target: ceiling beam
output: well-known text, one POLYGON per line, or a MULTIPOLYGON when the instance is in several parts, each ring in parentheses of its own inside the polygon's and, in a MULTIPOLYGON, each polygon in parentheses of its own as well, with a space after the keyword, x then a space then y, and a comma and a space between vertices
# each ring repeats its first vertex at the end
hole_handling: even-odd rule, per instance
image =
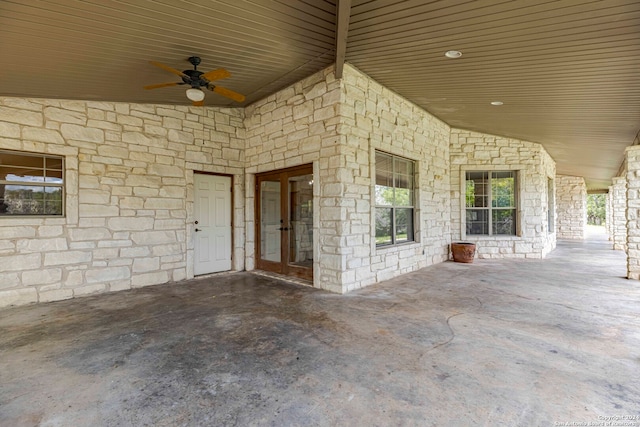
POLYGON ((336 22, 336 65, 335 74, 338 79, 342 78, 343 68, 345 60, 347 44, 348 29, 350 17, 351 0, 338 0, 336 7, 337 10, 336 15, 337 24, 336 22))

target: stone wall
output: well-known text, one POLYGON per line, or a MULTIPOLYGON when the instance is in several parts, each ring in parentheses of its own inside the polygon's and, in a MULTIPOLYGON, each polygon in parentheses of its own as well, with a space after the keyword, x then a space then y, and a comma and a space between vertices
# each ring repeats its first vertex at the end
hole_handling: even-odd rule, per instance
POLYGON ((629 279, 640 280, 640 146, 634 145, 626 148, 625 153, 626 190, 626 225, 627 237, 626 241, 627 259, 627 276, 629 279))
POLYGON ((548 179, 555 177, 555 163, 541 145, 524 141, 457 129, 452 129, 450 150, 451 162, 451 221, 452 241, 469 241, 477 244, 477 257, 482 258, 542 258, 555 247, 556 234, 548 230, 548 213, 547 186, 548 179), (465 235, 465 208, 463 200, 465 173, 472 170, 481 171, 517 171, 517 189, 518 205, 517 236, 489 236, 465 235))
POLYGON ((555 175, 555 165, 544 149, 536 144, 448 128, 450 127, 350 66, 346 64, 343 79, 335 80, 332 66, 243 109, 126 104, 120 103, 0 98, 0 148, 65 156, 66 217, 62 218, 0 218, 0 305, 56 300, 82 295, 193 278, 193 179, 195 171, 232 175, 234 184, 233 247, 233 270, 255 269, 255 177, 257 173, 312 163, 314 183, 314 286, 343 293, 448 259, 448 243, 465 237, 462 230, 461 177, 466 169, 519 170, 519 236, 477 237, 480 257, 543 257, 555 244, 555 235, 546 229, 548 205, 545 180, 555 175), (376 149, 416 161, 415 241, 391 247, 376 247, 373 201, 376 149))
POLYGON ((341 262, 347 268, 342 283, 345 292, 447 260, 450 229, 449 180, 449 126, 376 82, 352 67, 346 65, 344 73, 344 101, 340 106, 341 125, 339 131, 343 141, 344 168, 341 180, 340 195, 345 206, 350 206, 341 232, 349 249, 343 253, 341 262), (375 153, 376 149, 416 161, 417 186, 414 218, 414 242, 388 247, 376 247, 375 236, 375 218, 372 203, 374 199, 375 153))
MULTIPOLYGON (((343 79, 336 81, 331 67, 248 107, 246 113, 247 150, 247 188, 254 188, 255 173, 310 163, 314 163, 314 203, 315 211, 314 286, 337 292, 346 292, 438 262, 446 260, 449 233, 448 176, 448 126, 406 100, 388 90, 354 68, 346 64, 343 79), (418 164, 419 194, 416 209, 416 242, 383 249, 376 249, 374 238, 373 213, 371 202, 373 184, 371 179, 376 148, 415 160, 418 164)), ((247 269, 255 265, 255 244, 254 195, 247 192, 247 269)))
POLYGON ((587 193, 586 184, 584 178, 575 176, 557 175, 556 180, 557 225, 557 239, 584 239, 586 235, 587 213, 587 193))
POLYGON ((0 218, 0 305, 20 304, 64 299, 76 296, 181 280, 192 277, 193 170, 233 175, 235 197, 233 269, 244 269, 244 136, 243 109, 233 109, 34 99, 0 98, 0 149, 59 155, 65 158, 66 217, 62 218, 0 218))
POLYGON ((613 245, 613 250, 627 250, 627 218, 626 214, 627 206, 627 182, 626 177, 615 177, 611 180, 613 182, 611 195, 612 199, 611 226, 613 245))
MULTIPOLYGON (((339 118, 337 112, 342 93, 341 82, 335 79, 332 66, 247 107, 246 112, 246 150, 245 154, 247 179, 247 188, 254 189, 256 173, 313 163, 314 167, 314 286, 336 292, 343 292, 342 284, 343 266, 340 262, 341 252, 345 250, 345 242, 340 237, 340 231, 344 224, 348 207, 344 205, 338 190, 342 178, 345 160, 341 152, 342 140, 338 135, 339 118)), ((246 266, 249 271, 255 268, 255 191, 248 191, 246 197, 246 266)))
POLYGON ((611 213, 613 208, 612 203, 612 190, 613 192, 611 185, 608 188, 608 193, 606 194, 605 215, 605 225, 608 237, 608 240, 612 241, 612 224, 611 213))

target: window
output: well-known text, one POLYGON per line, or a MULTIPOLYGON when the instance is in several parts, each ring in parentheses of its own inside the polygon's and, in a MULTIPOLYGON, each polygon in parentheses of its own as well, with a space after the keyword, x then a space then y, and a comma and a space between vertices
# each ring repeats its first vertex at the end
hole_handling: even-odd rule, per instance
POLYGON ((516 235, 516 171, 494 171, 490 172, 480 171, 468 171, 466 175, 465 197, 466 201, 466 234, 471 235, 516 235))
POLYGON ((552 178, 548 178, 547 185, 548 194, 547 192, 548 202, 548 233, 555 233, 555 200, 554 183, 552 178))
POLYGON ((376 175, 375 190, 375 233, 376 245, 382 246, 414 241, 414 175, 415 165, 413 161, 381 152, 375 152, 375 171, 376 175))
POLYGON ((28 215, 63 216, 64 188, 63 184, 64 164, 62 157, 17 152, 0 150, 0 216, 21 216, 28 215))

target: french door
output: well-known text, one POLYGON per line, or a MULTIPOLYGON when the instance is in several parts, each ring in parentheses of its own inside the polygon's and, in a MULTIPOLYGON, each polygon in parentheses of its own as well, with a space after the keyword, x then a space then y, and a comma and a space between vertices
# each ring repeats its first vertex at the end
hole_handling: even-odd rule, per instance
POLYGON ((256 175, 256 236, 257 268, 264 270, 297 277, 312 281, 313 277, 313 177, 312 164, 264 173, 256 175))

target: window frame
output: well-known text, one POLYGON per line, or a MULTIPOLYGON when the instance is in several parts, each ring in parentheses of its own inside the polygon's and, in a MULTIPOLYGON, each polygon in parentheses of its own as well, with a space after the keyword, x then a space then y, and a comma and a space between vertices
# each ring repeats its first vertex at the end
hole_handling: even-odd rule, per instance
POLYGON ((14 214, 0 213, 0 218, 6 219, 15 218, 66 218, 67 179, 66 174, 66 157, 62 155, 39 153, 15 150, 0 149, 0 154, 27 157, 34 157, 42 159, 42 167, 34 167, 26 165, 5 165, 13 168, 29 170, 41 170, 43 181, 13 180, 0 179, 0 185, 4 186, 37 187, 58 188, 61 192, 60 196, 61 210, 61 214, 48 214, 44 213, 32 214, 14 214), (47 170, 56 171, 60 173, 60 182, 47 182, 47 170), (54 167, 47 168, 47 160, 54 160, 60 163, 60 168, 54 167))
POLYGON ((418 162, 413 159, 376 149, 373 149, 373 174, 372 185, 373 213, 372 217, 373 239, 374 245, 377 249, 394 247, 403 245, 416 243, 416 223, 417 197, 418 193, 417 188, 418 162), (410 178, 411 186, 410 193, 411 201, 411 205, 396 205, 395 201, 389 205, 377 205, 376 194, 378 167, 378 155, 390 157, 392 167, 391 176, 393 189, 399 188, 404 189, 404 187, 397 187, 396 182, 397 176, 405 175, 395 170, 397 160, 410 163, 412 169, 410 178), (390 221, 391 231, 391 242, 378 243, 376 235, 377 223, 377 209, 391 209, 391 215, 390 221), (397 237, 396 222, 398 210, 410 210, 409 218, 411 219, 411 224, 407 226, 409 228, 406 240, 397 241, 397 237))
POLYGON ((478 169, 469 169, 461 170, 461 234, 463 238, 469 237, 474 238, 490 238, 511 239, 521 236, 520 227, 522 221, 520 208, 521 204, 520 195, 522 194, 521 189, 521 174, 520 169, 502 168, 489 169, 483 168, 478 169), (513 206, 505 207, 494 207, 492 193, 492 175, 502 173, 509 173, 513 174, 514 182, 513 206), (466 193, 467 173, 482 173, 487 174, 487 180, 486 207, 467 207, 466 193), (493 212, 501 210, 513 210, 514 230, 513 234, 497 234, 493 232, 493 212), (474 234, 467 232, 467 212, 470 210, 487 210, 487 234, 474 234))

